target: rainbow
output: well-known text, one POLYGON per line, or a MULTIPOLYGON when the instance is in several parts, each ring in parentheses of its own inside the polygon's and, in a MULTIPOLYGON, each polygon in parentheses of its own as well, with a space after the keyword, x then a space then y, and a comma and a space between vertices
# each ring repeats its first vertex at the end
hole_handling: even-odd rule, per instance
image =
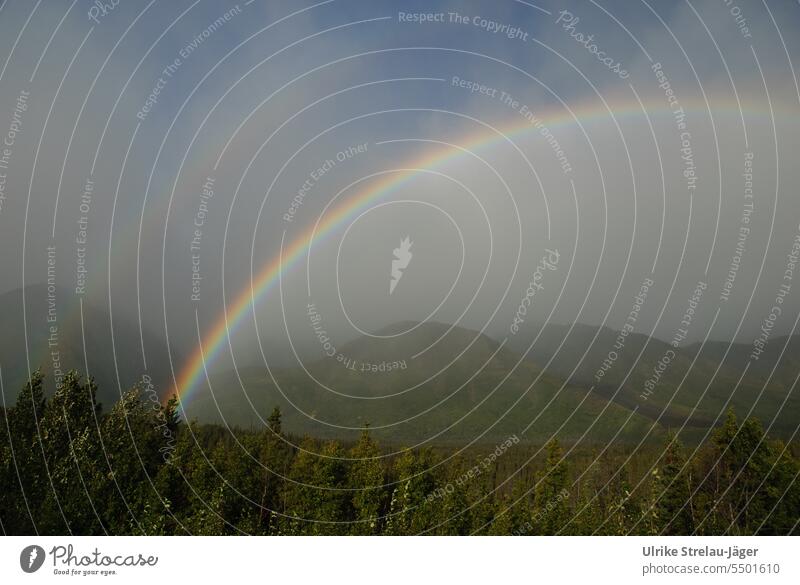
MULTIPOLYGON (((323 239, 376 201, 389 195, 412 180, 420 171, 440 167, 455 159, 470 156, 464 150, 443 147, 426 153, 406 165, 404 169, 387 174, 385 178, 370 183, 360 191, 338 204, 315 226, 310 226, 294 238, 286 248, 267 263, 251 281, 251 285, 240 292, 223 312, 209 332, 205 334, 179 374, 172 392, 178 396, 182 404, 186 404, 204 376, 207 365, 216 359, 225 345, 229 331, 235 330, 255 303, 261 300, 278 281, 280 274, 290 269, 305 255, 311 244, 312 238, 323 239)), ((525 118, 498 131, 490 129, 467 138, 457 144, 467 151, 474 151, 492 146, 517 135, 541 130, 525 118)), ((595 106, 572 108, 573 114, 552 111, 537 117, 546 128, 576 124, 576 119, 587 123, 598 120, 610 120, 606 108, 595 106)), ((636 101, 632 100, 622 107, 614 107, 613 113, 616 118, 642 114, 642 106, 636 101)), ((671 115, 662 100, 655 99, 645 106, 650 115, 671 115)), ((714 115, 724 111, 737 117, 741 115, 738 105, 734 102, 720 108, 715 105, 714 115)), ((685 111, 694 111, 702 116, 706 116, 705 104, 695 103, 685 111)))

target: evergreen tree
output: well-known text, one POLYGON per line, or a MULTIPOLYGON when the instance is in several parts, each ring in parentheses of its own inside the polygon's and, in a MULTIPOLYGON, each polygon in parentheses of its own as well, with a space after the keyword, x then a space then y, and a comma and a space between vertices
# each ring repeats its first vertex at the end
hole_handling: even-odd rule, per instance
POLYGON ((280 435, 282 431, 282 415, 279 407, 275 406, 273 410, 267 420, 268 426, 272 433, 276 435, 280 435))
POLYGON ((259 531, 269 535, 279 529, 280 513, 285 513, 284 498, 285 483, 283 479, 288 475, 293 455, 291 448, 284 439, 282 434, 281 413, 279 408, 275 406, 268 420, 268 428, 262 432, 259 461, 262 469, 262 478, 259 519, 259 531))
POLYGON ((42 529, 49 533, 58 534, 70 531, 79 534, 100 534, 106 531, 101 519, 101 511, 97 510, 94 503, 99 493, 98 487, 102 480, 98 475, 100 470, 97 464, 100 458, 99 421, 100 407, 96 400, 97 387, 91 378, 83 384, 77 372, 71 371, 63 379, 48 404, 41 422, 40 429, 52 489, 47 494, 42 505, 42 529))
POLYGON ((334 441, 326 443, 318 454, 315 442, 308 438, 303 441, 300 450, 294 460, 289 475, 291 482, 286 489, 286 511, 288 515, 294 517, 282 531, 289 534, 339 534, 345 532, 345 497, 342 489, 345 485, 345 475, 341 457, 343 453, 340 445, 334 441))
POLYGON ((667 438, 667 443, 663 457, 661 470, 656 468, 653 479, 653 490, 656 499, 648 507, 647 513, 651 514, 652 518, 651 532, 655 534, 682 535, 691 534, 694 527, 694 504, 692 498, 691 470, 688 466, 683 446, 675 435, 670 434, 667 438))
POLYGON ((352 505, 354 514, 352 530, 353 534, 371 535, 380 533, 382 526, 381 517, 386 513, 387 493, 384 487, 385 481, 385 475, 378 446, 371 438, 367 428, 361 434, 359 440, 350 452, 350 457, 356 460, 349 464, 348 484, 352 491, 352 505))
POLYGON ((642 503, 635 496, 625 469, 623 468, 618 473, 612 485, 612 498, 609 513, 605 525, 605 530, 612 535, 627 535, 632 534, 641 529, 641 520, 643 516, 642 503))
POLYGON ((567 497, 568 492, 567 467, 563 459, 563 452, 558 442, 554 437, 546 446, 547 458, 544 476, 538 483, 535 492, 533 518, 533 526, 536 534, 551 535, 557 534, 569 519, 569 511, 567 497))
MULTIPOLYGON (((524 469, 505 482, 496 463, 489 470, 451 451, 445 462, 428 449, 402 451, 389 463, 367 430, 347 452, 335 441, 320 444, 309 437, 298 450, 282 432, 280 411, 275 408, 262 432, 235 430, 214 424, 182 423, 174 396, 164 405, 145 400, 139 387, 126 392, 105 416, 99 409, 94 382, 70 372, 61 382, 52 397, 45 400, 42 375, 35 373, 9 409, 0 409, 0 530, 9 534, 244 534, 593 534, 796 534, 800 504, 800 466, 791 447, 768 438, 757 419, 738 421, 733 411, 690 460, 680 442, 670 434, 663 450, 646 447, 632 456, 625 449, 609 450, 601 457, 577 450, 572 462, 590 461, 573 486, 558 442, 546 445, 546 460, 541 470, 524 469), (636 475, 643 469, 652 470, 645 478, 636 475), (658 455, 659 465, 649 464, 658 455)), ((502 463, 511 470, 518 470, 508 455, 502 463)))
POLYGON ((466 534, 470 525, 469 506, 466 494, 466 486, 475 479, 466 474, 471 470, 462 461, 457 459, 448 465, 444 483, 440 488, 439 496, 436 505, 437 512, 435 533, 441 535, 455 535, 466 534))
POLYGON ((493 504, 495 509, 494 521, 489 533, 495 535, 533 535, 534 527, 532 521, 531 509, 532 499, 528 489, 527 470, 522 470, 517 478, 513 480, 510 495, 495 496, 493 504))
POLYGON ((435 521, 437 500, 436 485, 429 470, 432 462, 431 453, 426 450, 417 454, 406 448, 396 460, 394 472, 395 485, 392 493, 386 527, 386 535, 415 535, 432 527, 435 521))
POLYGON ((3 432, 7 438, 0 463, 3 476, 0 498, 0 513, 6 530, 16 534, 32 534, 41 531, 41 506, 49 487, 48 476, 43 456, 44 450, 40 436, 39 429, 46 407, 46 401, 43 392, 43 377, 40 372, 36 371, 17 397, 15 405, 7 411, 3 432))

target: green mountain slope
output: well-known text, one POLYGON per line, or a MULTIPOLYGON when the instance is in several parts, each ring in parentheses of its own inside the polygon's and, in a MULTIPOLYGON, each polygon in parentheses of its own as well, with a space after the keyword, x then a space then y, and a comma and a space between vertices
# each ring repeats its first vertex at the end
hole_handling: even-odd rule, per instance
MULTIPOLYGON (((502 440, 515 433, 526 440, 544 441, 555 434, 563 440, 575 440, 585 435, 595 441, 606 441, 615 436, 623 440, 639 440, 653 424, 647 418, 578 385, 564 385, 561 379, 547 373, 489 337, 470 330, 428 322, 410 333, 389 339, 360 338, 340 348, 341 361, 332 356, 306 364, 306 368, 272 369, 272 380, 266 368, 252 368, 240 371, 241 383, 232 371, 212 378, 212 391, 202 388, 185 408, 188 416, 207 421, 224 421, 232 425, 258 426, 276 404, 283 411, 285 427, 294 432, 326 437, 356 437, 353 428, 369 423, 378 437, 398 442, 434 441, 440 443, 476 440, 486 442, 502 440), (375 371, 375 367, 397 363, 406 364, 386 372, 375 371)), ((414 326, 405 322, 377 333, 385 336, 414 326)))
POLYGON ((574 328, 564 325, 549 325, 542 330, 531 326, 509 340, 509 346, 524 354, 538 336, 535 344, 525 357, 580 386, 594 387, 595 392, 628 408, 638 407, 638 412, 667 426, 705 429, 720 422, 727 408, 732 407, 741 417, 750 414, 758 417, 777 434, 787 436, 797 427, 800 410, 800 395, 790 391, 800 369, 800 338, 777 338, 770 341, 765 352, 745 370, 752 348, 750 344, 721 342, 674 347, 662 341, 639 334, 628 334, 620 350, 617 344, 619 331, 578 324, 574 328), (609 367, 603 367, 611 352, 617 352, 609 367), (788 340, 786 351, 780 355, 788 340))

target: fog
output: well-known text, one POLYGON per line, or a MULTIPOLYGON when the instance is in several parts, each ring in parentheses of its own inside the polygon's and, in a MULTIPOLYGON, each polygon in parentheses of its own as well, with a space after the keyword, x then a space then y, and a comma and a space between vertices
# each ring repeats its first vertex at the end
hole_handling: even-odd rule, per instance
MULTIPOLYGON (((158 362, 178 377, 203 340, 210 372, 264 362, 286 364, 325 356, 318 329, 338 345, 398 322, 436 321, 485 332, 500 341, 513 333, 512 324, 577 323, 624 327, 646 282, 650 282, 634 331, 668 340, 685 327, 685 343, 706 339, 753 341, 767 324, 771 336, 794 333, 800 307, 794 277, 800 230, 800 116, 800 95, 793 67, 798 57, 797 11, 785 4, 742 6, 739 19, 721 2, 578 5, 470 2, 331 2, 313 6, 294 2, 137 4, 125 2, 92 19, 85 4, 9 2, 0 11, 0 131, 6 140, 0 167, 1 293, 52 280, 63 292, 55 301, 62 323, 76 299, 111 313, 119 335, 138 336, 140 327, 169 345, 169 351, 141 346, 141 355, 120 356, 145 371, 158 362), (398 279, 391 268, 404 238, 411 242, 398 279), (400 14, 441 14, 443 21, 412 22, 400 14), (227 314, 229 335, 213 336, 227 314), (699 282, 705 286, 702 298, 691 301, 699 282), (323 327, 308 318, 312 303, 323 327)), ((28 307, 4 306, 1 311, 18 314, 28 307)), ((108 330, 114 323, 85 323, 108 330)))

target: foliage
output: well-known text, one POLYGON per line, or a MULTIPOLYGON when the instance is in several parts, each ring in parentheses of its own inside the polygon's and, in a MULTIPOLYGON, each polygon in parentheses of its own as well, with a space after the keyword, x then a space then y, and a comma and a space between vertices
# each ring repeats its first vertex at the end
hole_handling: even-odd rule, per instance
POLYGON ((251 534, 296 535, 349 534, 357 535, 466 534, 797 534, 800 511, 800 464, 791 446, 769 438, 756 418, 739 422, 732 410, 705 444, 686 447, 671 433, 660 447, 604 449, 601 455, 580 444, 566 451, 553 439, 543 447, 522 443, 491 458, 491 450, 395 449, 379 445, 367 428, 354 444, 295 437, 284 432, 281 411, 274 408, 263 431, 248 431, 181 422, 176 398, 157 404, 137 386, 127 392, 105 413, 97 402, 97 385, 70 372, 50 398, 44 397, 41 374, 35 373, 11 407, 0 411, 0 528, 6 534, 251 534))

